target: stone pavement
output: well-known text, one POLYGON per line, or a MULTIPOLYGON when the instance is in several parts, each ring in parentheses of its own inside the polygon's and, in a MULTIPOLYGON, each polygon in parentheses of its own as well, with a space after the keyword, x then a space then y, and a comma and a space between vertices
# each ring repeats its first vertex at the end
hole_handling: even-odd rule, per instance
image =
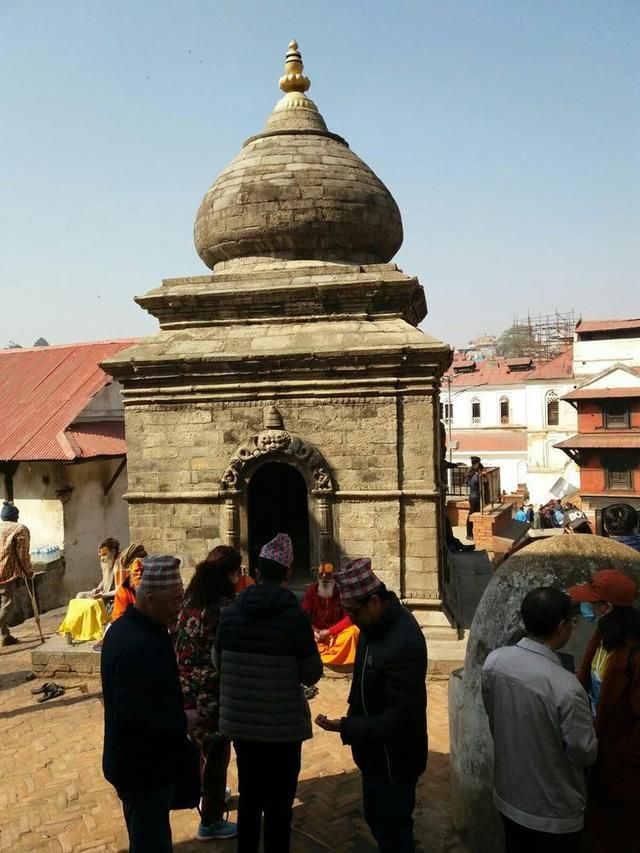
MULTIPOLYGON (((30 690, 43 680, 27 681, 31 673, 30 652, 39 642, 32 619, 13 631, 24 643, 0 651, 0 713, 2 745, 2 772, 0 776, 0 851, 10 850, 14 853, 68 853, 86 851, 126 852, 126 834, 118 799, 101 775, 102 713, 99 682, 90 676, 76 676, 65 679, 66 695, 39 705, 30 690)), ((338 736, 316 729, 313 739, 303 747, 303 764, 294 816, 293 853, 374 853, 374 849, 360 809, 359 776, 352 763, 349 750, 341 746, 338 736)), ((429 685, 430 764, 419 786, 415 829, 422 853, 462 853, 450 826, 447 694, 446 682, 434 682, 429 685)), ((313 714, 341 715, 350 682, 342 678, 323 678, 319 694, 311 703, 313 714)), ((172 818, 176 853, 191 853, 204 847, 193 840, 198 818, 195 812, 176 812, 172 818)), ((60 616, 46 613, 42 618, 45 636, 55 632, 60 616)), ((234 840, 204 845, 214 853, 234 853, 234 840)), ((230 785, 235 791, 235 765, 231 762, 230 785)))

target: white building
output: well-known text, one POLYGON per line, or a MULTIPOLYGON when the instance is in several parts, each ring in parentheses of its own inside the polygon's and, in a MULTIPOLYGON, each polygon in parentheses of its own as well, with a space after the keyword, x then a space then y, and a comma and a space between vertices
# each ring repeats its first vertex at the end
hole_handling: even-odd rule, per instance
POLYGON ((533 505, 547 502, 554 494, 550 491, 560 478, 579 486, 578 469, 556 445, 574 435, 578 429, 576 409, 561 398, 583 383, 587 377, 595 376, 616 364, 640 366, 640 319, 605 321, 581 321, 576 325, 573 347, 547 363, 536 365, 529 358, 507 359, 496 357, 478 363, 457 356, 444 378, 441 393, 441 411, 447 434, 452 461, 468 464, 470 455, 479 455, 486 466, 495 466, 501 469, 501 487, 508 493, 516 490, 519 485, 526 485, 533 505))

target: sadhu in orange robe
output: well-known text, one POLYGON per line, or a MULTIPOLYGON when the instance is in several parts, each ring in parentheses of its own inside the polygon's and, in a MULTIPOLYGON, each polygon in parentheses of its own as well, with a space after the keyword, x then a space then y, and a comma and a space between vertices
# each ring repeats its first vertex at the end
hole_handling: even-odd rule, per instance
POLYGON ((307 588, 302 604, 303 609, 309 617, 315 632, 328 630, 329 634, 328 638, 324 640, 316 639, 319 652, 323 663, 331 665, 348 665, 354 663, 359 630, 352 622, 349 616, 345 614, 341 604, 338 589, 334 586, 333 594, 328 599, 319 595, 317 581, 307 588))

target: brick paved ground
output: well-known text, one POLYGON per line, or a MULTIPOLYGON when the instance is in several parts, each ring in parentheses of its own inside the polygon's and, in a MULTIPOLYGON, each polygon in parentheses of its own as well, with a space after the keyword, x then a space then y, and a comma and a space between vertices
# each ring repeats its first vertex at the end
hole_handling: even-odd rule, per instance
MULTIPOLYGON (((66 696, 38 705, 30 690, 41 682, 26 681, 30 673, 30 651, 38 642, 32 620, 14 630, 24 643, 0 651, 0 714, 2 745, 2 770, 0 774, 0 851, 10 850, 14 853, 66 853, 86 851, 126 851, 127 845, 118 799, 101 775, 102 717, 99 683, 81 678, 68 678, 66 696), (74 685, 85 685, 86 694, 74 685)), ((347 750, 341 746, 338 737, 316 729, 314 739, 303 747, 303 764, 294 819, 293 853, 321 853, 328 850, 343 853, 373 853, 374 849, 360 810, 359 778, 347 750)), ((446 682, 430 684, 430 766, 418 789, 417 834, 423 853, 460 853, 460 848, 451 833, 448 800, 448 735, 446 682)), ((202 845, 192 841, 197 822, 196 813, 179 812, 172 817, 176 853, 191 853, 204 850, 233 852, 236 842, 230 841, 202 845)), ((338 716, 343 710, 348 684, 345 679, 322 679, 319 694, 312 702, 312 712, 338 716)), ((54 632, 58 617, 46 615, 42 618, 46 635, 54 632)), ((235 768, 232 763, 230 785, 235 790, 235 768)))

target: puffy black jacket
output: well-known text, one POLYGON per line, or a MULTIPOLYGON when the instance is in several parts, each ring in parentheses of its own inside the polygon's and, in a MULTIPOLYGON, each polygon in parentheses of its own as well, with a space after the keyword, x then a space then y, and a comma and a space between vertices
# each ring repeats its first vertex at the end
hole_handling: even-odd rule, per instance
POLYGON ((113 624, 105 636, 101 657, 101 670, 105 719, 103 769, 106 779, 122 792, 149 791, 173 784, 182 773, 187 756, 188 743, 186 733, 187 724, 176 659, 167 629, 153 622, 131 604, 122 617, 113 624))
POLYGON ((352 686, 350 691, 348 716, 341 720, 341 734, 343 742, 351 746, 355 763, 369 777, 392 782, 415 780, 425 771, 427 760, 426 682, 427 652, 424 636, 414 617, 399 601, 395 594, 389 593, 388 608, 381 622, 373 628, 361 632, 357 649, 352 686))
POLYGON ((301 685, 314 685, 322 675, 322 665, 309 620, 292 592, 280 586, 258 584, 247 588, 222 612, 214 649, 214 662, 220 672, 220 732, 230 739, 269 742, 298 742, 312 737, 309 707, 301 685))

